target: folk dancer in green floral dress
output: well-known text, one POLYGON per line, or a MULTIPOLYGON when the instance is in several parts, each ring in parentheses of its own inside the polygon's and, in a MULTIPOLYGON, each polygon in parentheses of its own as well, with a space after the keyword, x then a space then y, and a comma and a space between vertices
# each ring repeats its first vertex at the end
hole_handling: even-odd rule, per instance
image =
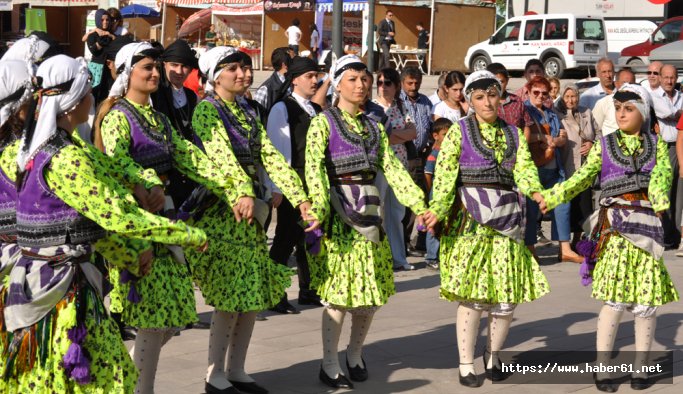
POLYGON ((486 377, 494 382, 506 379, 510 375, 502 372, 496 352, 501 350, 508 333, 514 310, 518 304, 535 300, 549 291, 548 283, 538 264, 524 244, 524 220, 523 206, 526 195, 540 201, 541 184, 522 131, 498 118, 497 109, 500 103, 501 85, 492 73, 484 70, 470 74, 465 83, 465 96, 475 113, 459 120, 449 130, 442 144, 436 167, 436 178, 430 210, 424 217, 429 230, 433 232, 437 224, 441 222, 441 283, 440 296, 446 300, 459 302, 456 320, 460 384, 470 387, 480 387, 473 363, 480 318, 483 311, 488 312, 488 340, 484 357, 486 377))
MULTIPOLYGON (((654 339, 657 307, 678 300, 679 296, 665 267, 663 257, 663 231, 660 216, 669 206, 668 191, 672 175, 666 142, 650 131, 650 95, 640 85, 624 84, 614 96, 618 130, 596 141, 584 165, 568 180, 542 192, 546 211, 570 200, 592 185, 595 178, 599 173, 601 186, 600 207, 588 220, 589 239, 578 243, 577 249, 585 258, 580 271, 584 285, 592 284, 592 297, 604 302, 598 318, 596 347, 598 363, 608 364, 622 314, 626 310, 634 314, 636 356, 633 365, 636 372, 631 375, 631 387, 640 391, 651 385, 648 374, 639 370, 647 364, 648 354, 654 339)), ((612 393, 618 389, 608 374, 599 372, 594 376, 597 389, 612 393)))
POLYGON ((256 112, 243 98, 246 69, 243 56, 235 47, 218 46, 201 55, 199 62, 200 69, 207 78, 205 90, 208 96, 196 106, 193 118, 193 126, 197 143, 212 161, 235 180, 235 199, 227 202, 204 203, 206 210, 194 214, 195 224, 206 232, 213 241, 207 254, 187 253, 193 275, 207 303, 215 308, 212 317, 206 385, 206 393, 224 393, 235 392, 266 393, 266 389, 258 385, 245 371, 244 366, 257 312, 275 306, 291 283, 292 270, 269 259, 266 234, 263 227, 270 208, 267 202, 270 192, 264 189, 271 179, 299 209, 305 218, 310 205, 299 178, 271 142, 256 112), (222 213, 232 211, 236 214, 234 218, 222 213), (229 351, 229 357, 226 370, 226 356, 229 351))
POLYGON ((0 378, 10 392, 131 393, 134 388, 137 372, 127 353, 113 321, 108 316, 102 303, 103 291, 101 270, 91 258, 95 249, 114 263, 142 276, 149 271, 153 253, 147 240, 206 248, 206 236, 202 231, 149 214, 131 202, 134 198, 120 186, 120 181, 109 177, 108 168, 93 160, 82 149, 71 142, 72 129, 86 120, 93 101, 85 60, 59 55, 45 61, 36 72, 44 87, 39 92, 39 114, 34 127, 27 128, 17 160, 19 170, 16 211, 17 240, 22 255, 10 273, 8 289, 0 317, 7 331, 2 353, 5 362, 0 378))
MULTIPOLYGON (((170 124, 166 116, 154 110, 149 103, 151 93, 158 88, 159 76, 156 60, 159 53, 147 43, 131 43, 123 47, 118 53, 115 60, 118 76, 110 92, 110 96, 99 109, 96 125, 95 141, 100 143, 108 155, 118 160, 132 159, 145 168, 151 168, 167 182, 169 171, 177 170, 202 185, 216 195, 232 201, 234 191, 229 178, 218 168, 196 147, 182 137, 170 124), (103 118, 100 126, 98 120, 103 118)), ((182 251, 177 248, 159 245, 155 250, 155 260, 152 270, 148 276, 134 280, 123 287, 118 280, 114 286, 128 288, 128 297, 122 302, 123 322, 139 329, 132 352, 134 361, 140 372, 137 391, 143 393, 153 393, 155 375, 161 347, 171 339, 178 329, 197 320, 192 282, 182 251)), ((170 197, 162 194, 160 201, 156 199, 147 208, 153 212, 161 211, 166 216, 174 218, 174 207, 170 197)), ((122 272, 121 279, 127 279, 127 273, 122 272)))
POLYGON ((346 362, 351 380, 364 381, 369 377, 367 367, 362 357, 362 348, 374 314, 395 292, 390 248, 381 226, 379 194, 373 180, 377 171, 383 171, 391 187, 402 192, 397 194, 399 201, 421 216, 426 208, 424 194, 414 183, 390 147, 382 125, 371 120, 358 109, 367 96, 369 83, 365 65, 357 56, 347 55, 337 59, 330 73, 335 91, 334 106, 313 118, 307 135, 305 177, 313 204, 311 216, 322 224, 319 243, 313 243, 309 235, 309 262, 311 273, 311 288, 316 290, 325 306, 322 319, 323 357, 319 377, 322 382, 334 388, 353 388, 352 384, 343 373, 338 358, 338 345, 344 318, 348 311, 352 316, 351 334, 346 362))

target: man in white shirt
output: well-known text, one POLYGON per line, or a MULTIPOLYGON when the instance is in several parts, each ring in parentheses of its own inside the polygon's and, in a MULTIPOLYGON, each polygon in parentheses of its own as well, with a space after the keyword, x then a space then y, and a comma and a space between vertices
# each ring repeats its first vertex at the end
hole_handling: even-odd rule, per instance
MULTIPOLYGON (((614 103, 613 94, 612 94, 602 98, 596 103, 592 113, 596 123, 598 134, 604 136, 616 131, 619 127, 616 121, 616 113, 614 103)), ((624 68, 617 73, 615 84, 615 91, 617 90, 626 83, 633 84, 635 83, 635 74, 630 69, 624 68)))
POLYGON ((641 82, 641 85, 647 89, 651 95, 660 85, 660 74, 663 63, 659 61, 654 61, 648 65, 647 77, 646 81, 641 82))
POLYGON ((592 110, 593 110, 597 101, 604 97, 613 93, 614 87, 614 63, 608 58, 601 58, 596 65, 596 69, 597 75, 600 79, 600 83, 587 90, 581 95, 579 104, 592 110))
MULTIPOLYGON (((292 93, 273 106, 268 117, 267 133, 273 144, 297 173, 305 185, 304 175, 306 138, 311 119, 321 111, 321 107, 311 101, 317 90, 317 63, 310 58, 295 57, 292 61, 286 74, 285 85, 291 85, 292 93)), ((270 254, 271 259, 286 266, 295 245, 299 282, 299 296, 298 301, 300 305, 321 305, 315 290, 310 289, 310 275, 305 250, 303 229, 298 223, 300 219, 299 211, 285 198, 277 187, 273 184, 273 207, 277 209, 277 224, 270 254)), ((288 301, 285 294, 279 304, 270 310, 280 313, 299 313, 288 301)))
POLYGON ((446 97, 445 81, 448 73, 443 72, 439 77, 437 83, 437 89, 432 95, 428 97, 433 106, 435 106, 444 100, 446 97))
POLYGON ((290 27, 285 31, 285 35, 287 36, 288 40, 288 45, 290 49, 294 52, 294 56, 298 56, 299 52, 299 45, 302 35, 302 33, 299 27, 300 23, 299 18, 294 18, 290 27))
POLYGON ((677 123, 683 112, 683 95, 675 87, 678 76, 675 66, 665 64, 660 71, 660 86, 652 94, 653 105, 659 125, 659 133, 662 139, 668 144, 670 162, 673 172, 673 180, 669 195, 670 201, 670 207, 662 219, 665 237, 665 246, 670 247, 678 243, 680 239, 681 213, 683 206, 683 184, 679 178, 679 166, 675 146, 678 133, 677 128, 677 123))

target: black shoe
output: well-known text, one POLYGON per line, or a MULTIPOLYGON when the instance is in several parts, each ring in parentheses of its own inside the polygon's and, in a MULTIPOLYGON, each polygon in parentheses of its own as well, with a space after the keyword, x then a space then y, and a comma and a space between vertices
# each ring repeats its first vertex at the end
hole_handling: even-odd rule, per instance
POLYGON ((597 378, 597 374, 595 373, 594 372, 593 376, 596 388, 600 391, 612 393, 617 391, 618 387, 613 381, 613 380, 608 378, 606 379, 598 380, 597 378))
POLYGON ((459 383, 464 386, 472 388, 476 388, 480 386, 480 384, 476 375, 472 373, 470 373, 466 376, 463 377, 460 373, 458 373, 459 377, 459 383))
POLYGON ((346 360, 346 365, 349 372, 349 376, 351 380, 360 382, 365 381, 368 379, 367 365, 361 355, 361 359, 364 366, 362 367, 359 365, 352 367, 349 365, 348 356, 346 360))
POLYGON ((195 329, 210 329, 210 323, 199 321, 197 322, 192 324, 190 328, 195 329))
POLYGON ((322 306, 322 304, 318 295, 314 293, 313 294, 307 293, 301 293, 300 291, 298 299, 298 303, 299 305, 303 305, 322 306))
POLYGON ((342 388, 353 389, 354 387, 352 383, 342 374, 340 373, 337 378, 331 378, 326 374, 321 365, 319 376, 320 381, 329 386, 333 388, 342 388))
POLYGON ((124 341, 133 340, 137 339, 136 338, 137 331, 134 329, 136 328, 129 327, 124 327, 121 331, 121 336, 123 340, 124 341))
POLYGON ((632 377, 630 383, 631 388, 634 390, 644 390, 652 386, 653 384, 649 377, 643 378, 636 378, 632 377))
POLYGON ((496 382, 502 381, 506 379, 512 375, 512 371, 507 371, 503 372, 503 370, 494 365, 491 369, 487 368, 487 363, 488 365, 486 354, 492 355, 486 349, 484 352, 483 361, 485 369, 485 373, 486 379, 496 382))
POLYGON ((407 255, 413 257, 424 257, 426 253, 426 250, 421 250, 414 248, 411 246, 410 245, 407 249, 407 255))
POLYGON ((268 390, 254 382, 241 382, 229 380, 231 384, 241 392, 247 393, 260 394, 267 394, 268 390))
POLYGON ((269 309, 271 311, 282 314, 299 314, 300 312, 292 305, 287 301, 285 300, 281 301, 273 307, 269 309))
POLYGON ((207 382, 205 382, 205 394, 241 394, 241 393, 236 387, 232 386, 229 387, 224 389, 219 389, 207 382))

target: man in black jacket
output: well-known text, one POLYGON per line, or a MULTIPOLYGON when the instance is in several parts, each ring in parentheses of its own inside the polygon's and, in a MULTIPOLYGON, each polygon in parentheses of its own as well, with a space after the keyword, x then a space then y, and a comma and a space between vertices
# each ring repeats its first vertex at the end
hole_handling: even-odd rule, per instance
POLYGON ((387 9, 385 19, 380 22, 378 28, 379 42, 382 52, 382 56, 380 59, 379 69, 391 67, 390 56, 390 49, 391 45, 396 43, 395 36, 395 25, 393 21, 394 12, 387 9))
POLYGON ((269 111, 275 103, 275 98, 285 80, 285 74, 292 59, 289 53, 290 49, 286 47, 275 48, 271 56, 271 62, 274 69, 275 70, 269 78, 263 82, 256 92, 253 98, 269 111))
MULTIPOLYGON (((321 107, 311 101, 318 88, 317 65, 311 58, 295 57, 290 64, 282 90, 290 85, 291 92, 273 106, 268 117, 267 132, 273 144, 283 155, 305 184, 304 174, 306 138, 311 119, 321 111, 321 107)), ((277 189, 273 188, 273 205, 277 210, 277 226, 269 257, 278 263, 286 265, 295 246, 299 283, 299 291, 298 304, 303 305, 321 305, 315 290, 310 289, 310 275, 305 250, 303 228, 299 225, 300 215, 298 211, 277 189)), ((289 303, 285 293, 280 303, 271 309, 279 313, 298 313, 295 307, 289 303)))

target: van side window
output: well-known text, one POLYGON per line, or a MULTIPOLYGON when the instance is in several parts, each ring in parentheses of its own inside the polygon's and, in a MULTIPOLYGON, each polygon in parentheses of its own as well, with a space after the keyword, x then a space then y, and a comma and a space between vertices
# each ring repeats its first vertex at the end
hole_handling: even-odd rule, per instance
POLYGON ((683 21, 673 21, 663 26, 655 33, 654 42, 663 44, 678 41, 680 37, 681 30, 683 26, 683 21))
POLYGON ((568 19, 547 19, 546 24, 544 38, 545 40, 568 39, 568 19))
POLYGON ((588 39, 597 40, 604 40, 605 38, 603 24, 602 20, 594 19, 586 19, 576 18, 576 39, 584 40, 588 39))
POLYGON ((518 22, 511 22, 507 24, 498 31, 494 38, 496 43, 500 43, 506 41, 517 41, 519 37, 519 33, 520 27, 521 22, 517 21, 518 22))
POLYGON ((543 20, 527 20, 525 30, 524 40, 529 41, 536 40, 540 40, 542 36, 542 30, 543 20))

